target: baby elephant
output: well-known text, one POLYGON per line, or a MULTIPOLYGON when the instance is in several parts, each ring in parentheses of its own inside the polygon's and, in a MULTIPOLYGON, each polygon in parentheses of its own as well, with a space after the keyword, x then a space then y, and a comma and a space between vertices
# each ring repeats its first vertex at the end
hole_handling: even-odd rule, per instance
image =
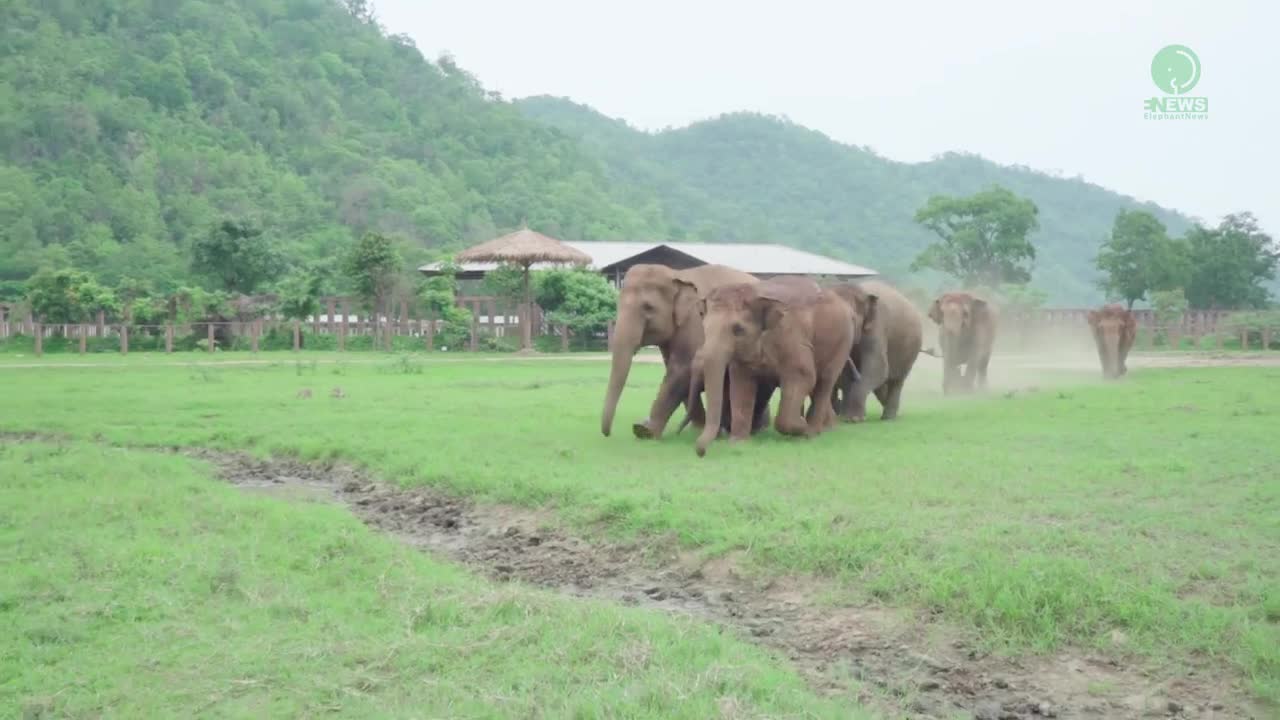
MULTIPOLYGON (((706 299, 703 315, 704 345, 699 353, 704 375, 708 417, 718 417, 724 404, 723 377, 728 372, 731 410, 731 439, 744 439, 749 435, 758 396, 770 396, 773 388, 780 387, 782 396, 775 422, 776 429, 786 435, 812 435, 835 425, 835 413, 831 403, 833 387, 849 360, 854 337, 854 318, 850 306, 835 293, 824 290, 808 278, 782 277, 756 283, 725 286, 712 291, 706 299), (813 404, 808 419, 803 411, 806 396, 813 404)), ((697 454, 702 457, 718 433, 717 425, 707 422, 696 444, 697 454)))

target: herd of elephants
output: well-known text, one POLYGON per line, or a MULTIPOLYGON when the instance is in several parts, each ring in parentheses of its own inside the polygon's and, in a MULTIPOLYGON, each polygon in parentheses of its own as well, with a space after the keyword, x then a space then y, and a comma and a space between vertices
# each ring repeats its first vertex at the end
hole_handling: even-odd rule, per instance
MULTIPOLYGON (((650 263, 631 266, 623 278, 610 348, 612 363, 601 423, 603 435, 610 435, 616 408, 637 349, 655 344, 661 351, 666 371, 647 418, 632 425, 637 438, 659 438, 677 407, 684 403, 687 412, 680 429, 691 423, 702 429, 695 447, 700 457, 721 433, 737 441, 768 427, 774 390, 782 392, 774 427, 785 435, 813 435, 836 426, 837 417, 852 423, 865 419, 867 396, 874 393, 883 408, 881 419, 892 420, 898 413, 903 385, 920 353, 938 356, 938 350, 924 348, 922 315, 904 295, 880 279, 820 285, 808 277, 784 276, 764 280, 720 264, 680 270, 650 263)), ((984 388, 997 328, 998 308, 969 292, 946 292, 934 300, 926 316, 937 325, 945 395, 984 388)), ((1111 304, 1088 313, 1104 376, 1111 379, 1126 373, 1125 361, 1136 335, 1136 318, 1122 306, 1111 304)))

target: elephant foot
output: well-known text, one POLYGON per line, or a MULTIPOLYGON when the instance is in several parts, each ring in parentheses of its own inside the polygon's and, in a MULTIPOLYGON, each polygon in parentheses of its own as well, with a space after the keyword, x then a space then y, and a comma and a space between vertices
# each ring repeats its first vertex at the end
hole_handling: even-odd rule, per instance
POLYGON ((840 418, 846 423, 855 424, 863 422, 865 419, 865 414, 859 414, 855 415, 844 415, 840 418))
POLYGON ((658 439, 661 433, 655 433, 653 429, 648 425, 648 421, 634 423, 632 427, 634 436, 638 439, 658 439))

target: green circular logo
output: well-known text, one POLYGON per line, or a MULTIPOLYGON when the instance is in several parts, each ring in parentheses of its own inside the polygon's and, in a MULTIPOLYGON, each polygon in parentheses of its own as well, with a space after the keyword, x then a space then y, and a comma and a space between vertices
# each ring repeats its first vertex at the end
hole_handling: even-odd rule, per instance
POLYGON ((1200 79, 1200 61, 1191 49, 1182 45, 1169 45, 1157 52, 1152 61, 1151 72, 1153 81, 1162 91, 1172 94, 1183 94, 1190 91, 1200 79))

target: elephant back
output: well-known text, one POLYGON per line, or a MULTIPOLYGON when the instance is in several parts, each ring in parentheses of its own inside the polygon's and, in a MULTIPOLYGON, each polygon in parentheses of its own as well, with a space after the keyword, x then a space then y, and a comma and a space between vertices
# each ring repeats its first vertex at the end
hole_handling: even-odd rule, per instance
POLYGON ((699 298, 704 299, 708 297, 712 291, 720 287, 741 284, 754 284, 760 281, 752 275, 727 266, 715 264, 708 264, 688 269, 676 271, 675 275, 678 279, 695 287, 699 298))

